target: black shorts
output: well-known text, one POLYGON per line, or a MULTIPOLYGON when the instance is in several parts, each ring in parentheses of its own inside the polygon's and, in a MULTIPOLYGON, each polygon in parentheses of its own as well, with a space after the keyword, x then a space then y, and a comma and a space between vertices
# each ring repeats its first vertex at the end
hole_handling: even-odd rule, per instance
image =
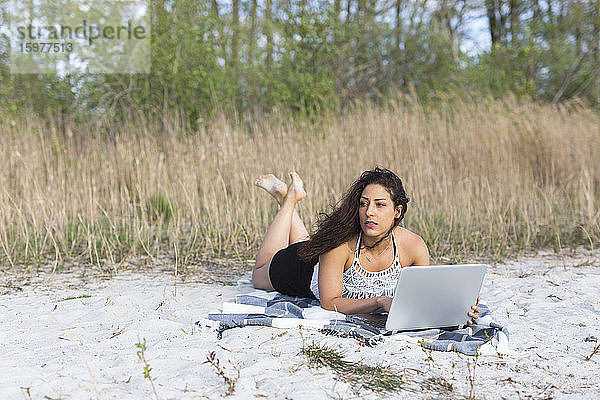
POLYGON ((318 258, 307 262, 300 259, 298 255, 298 247, 303 242, 298 242, 276 252, 272 260, 270 266, 269 274, 272 285, 279 292, 290 296, 316 298, 310 288, 314 268, 318 261, 318 258))

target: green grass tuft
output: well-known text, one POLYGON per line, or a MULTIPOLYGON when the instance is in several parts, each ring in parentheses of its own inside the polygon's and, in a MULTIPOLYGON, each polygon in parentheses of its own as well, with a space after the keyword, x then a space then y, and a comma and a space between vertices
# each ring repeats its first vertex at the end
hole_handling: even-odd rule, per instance
POLYGON ((154 194, 149 197, 146 202, 146 211, 149 217, 153 221, 157 221, 161 220, 165 223, 168 223, 172 218, 174 213, 174 209, 173 205, 169 199, 165 196, 159 193, 158 194, 154 194))
POLYGON ((401 374, 390 367, 380 366, 370 366, 362 363, 345 360, 343 356, 333 349, 323 346, 317 345, 313 342, 310 346, 302 348, 302 352, 308 359, 310 366, 319 367, 328 367, 337 373, 339 378, 348 383, 354 387, 361 386, 367 389, 377 392, 392 392, 406 388, 407 379, 401 374))
POLYGON ((61 300, 59 301, 65 301, 84 298, 89 298, 92 296, 88 295, 79 295, 81 296, 68 297, 61 300))

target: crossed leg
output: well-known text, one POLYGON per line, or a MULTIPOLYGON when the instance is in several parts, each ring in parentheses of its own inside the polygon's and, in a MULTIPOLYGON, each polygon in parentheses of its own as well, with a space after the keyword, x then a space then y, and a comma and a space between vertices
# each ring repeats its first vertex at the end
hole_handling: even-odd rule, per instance
POLYGON ((255 266, 252 276, 254 288, 273 290, 269 275, 270 263, 276 252, 294 243, 308 239, 309 235, 295 208, 296 204, 306 196, 301 178, 294 172, 290 172, 291 182, 289 189, 284 183, 271 174, 261 176, 254 183, 268 192, 278 201, 280 208, 269 227, 257 254, 255 266))

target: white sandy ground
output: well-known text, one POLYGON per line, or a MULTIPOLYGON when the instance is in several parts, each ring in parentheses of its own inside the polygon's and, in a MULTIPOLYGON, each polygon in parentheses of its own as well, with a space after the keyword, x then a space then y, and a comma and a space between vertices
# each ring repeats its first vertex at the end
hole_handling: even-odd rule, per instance
MULTIPOLYGON (((391 339, 373 348, 361 347, 356 340, 330 337, 305 329, 283 330, 267 327, 250 327, 228 330, 219 341, 214 332, 203 332, 193 325, 196 320, 219 309, 223 301, 230 301, 243 289, 233 286, 192 283, 193 276, 183 280, 166 273, 122 273, 110 279, 82 277, 80 273, 18 275, 5 272, 0 276, 0 368, 0 399, 154 399, 151 383, 143 375, 143 365, 137 358, 135 343, 145 338, 147 345, 146 355, 159 399, 224 398, 228 387, 214 367, 204 362, 210 352, 214 352, 226 376, 236 380, 232 399, 272 398, 277 399, 428 398, 465 398, 469 390, 467 364, 475 359, 454 353, 434 352, 429 355, 419 345, 391 339), (349 385, 327 368, 310 368, 301 352, 302 345, 314 343, 334 348, 350 359, 370 365, 387 364, 405 376, 409 390, 381 394, 349 385), (427 388, 426 379, 440 376, 453 385, 453 392, 445 393, 435 386, 427 388)), ((556 398, 600 398, 600 353, 585 361, 596 345, 591 337, 600 338, 600 253, 563 257, 547 254, 489 266, 482 291, 497 321, 510 329, 512 350, 503 356, 479 357, 474 372, 474 395, 480 399, 556 398)))

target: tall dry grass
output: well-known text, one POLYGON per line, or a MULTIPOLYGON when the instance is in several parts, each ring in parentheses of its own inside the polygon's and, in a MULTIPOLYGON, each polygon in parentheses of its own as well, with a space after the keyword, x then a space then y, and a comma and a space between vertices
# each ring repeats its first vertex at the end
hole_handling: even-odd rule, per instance
POLYGON ((501 257, 529 249, 560 248, 576 245, 595 246, 600 236, 600 116, 584 106, 556 107, 508 99, 480 99, 476 101, 452 98, 429 110, 401 98, 383 108, 365 105, 341 115, 333 115, 313 124, 276 115, 233 124, 224 116, 193 132, 174 114, 158 120, 132 111, 127 123, 63 123, 61 118, 28 116, 15 120, 3 118, 0 124, 0 258, 4 266, 27 266, 76 260, 114 271, 139 257, 151 260, 177 256, 183 266, 211 257, 251 258, 277 208, 272 198, 252 185, 256 176, 270 171, 285 179, 289 170, 296 170, 303 176, 309 196, 299 205, 299 213, 309 227, 315 223, 317 214, 339 199, 351 182, 364 170, 381 164, 402 176, 410 201, 404 226, 420 234, 428 244, 434 260, 464 260, 472 256, 501 257))

